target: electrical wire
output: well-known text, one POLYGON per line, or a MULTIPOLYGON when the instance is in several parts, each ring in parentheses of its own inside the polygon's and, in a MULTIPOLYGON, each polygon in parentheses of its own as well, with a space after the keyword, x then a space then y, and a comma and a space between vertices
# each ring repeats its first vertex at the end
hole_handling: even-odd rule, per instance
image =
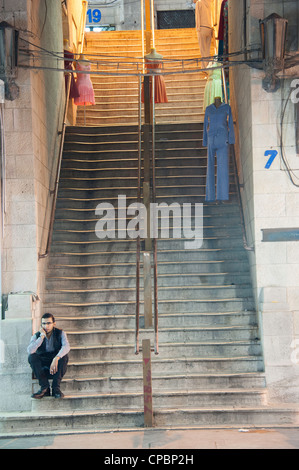
MULTIPOLYGON (((218 60, 218 56, 210 56, 206 58, 174 59, 165 59, 161 60, 162 66, 160 73, 164 75, 168 73, 181 73, 202 71, 209 69, 202 68, 198 68, 200 64, 203 60, 214 61, 218 60), (175 69, 171 69, 171 65, 174 66, 181 64, 182 70, 175 69), (196 67, 192 69, 187 68, 194 64, 196 67)), ((87 62, 100 67, 114 66, 118 69, 122 67, 128 69, 130 66, 139 70, 139 68, 143 67, 143 57, 127 57, 104 54, 93 54, 88 56, 87 62), (132 62, 127 62, 129 58, 132 62), (102 60, 94 60, 99 58, 102 60)), ((22 38, 22 41, 35 48, 35 50, 20 49, 20 52, 26 55, 34 61, 52 57, 60 61, 64 60, 64 54, 61 52, 57 52, 46 49, 22 38)), ((248 60, 244 61, 228 60, 229 59, 242 55, 246 52, 255 52, 260 49, 245 49, 224 55, 223 58, 226 68, 233 66, 247 64, 247 65, 256 64, 257 60, 248 60)), ((219 62, 219 68, 223 68, 223 62, 219 62)), ((103 72, 96 71, 98 72, 92 71, 92 73, 98 74, 103 72)), ((61 68, 55 68, 52 70, 61 70, 61 68)), ((27 68, 33 68, 29 64, 27 68)), ((48 70, 51 68, 47 67, 45 68, 48 70)), ((23 68, 26 65, 22 64, 23 68)))
MULTIPOLYGON (((256 48, 248 49, 250 48, 245 48, 238 51, 222 55, 223 60, 225 61, 233 57, 245 54, 246 53, 259 52, 261 48, 256 48)), ((50 55, 63 59, 63 53, 55 51, 48 50, 23 38, 19 38, 24 42, 50 55)), ((204 58, 178 59, 163 59, 163 62, 172 61, 179 61, 183 60, 186 62, 196 60, 205 60, 209 59, 214 60, 219 57, 218 56, 209 56, 204 58)), ((88 54, 89 57, 103 57, 101 56, 115 58, 121 57, 113 55, 105 54, 88 54)), ((136 59, 136 57, 125 56, 128 58, 136 59)), ((143 60, 143 56, 138 59, 143 60)), ((258 62, 256 59, 252 62, 258 62)))
POLYGON ((44 0, 45 10, 44 22, 43 23, 40 35, 39 37, 41 38, 44 30, 47 19, 48 13, 48 9, 47 0, 44 0))
POLYGON ((281 129, 280 142, 281 158, 284 166, 287 172, 289 178, 291 182, 295 187, 299 187, 299 183, 298 185, 294 180, 293 177, 299 179, 299 177, 295 175, 294 170, 291 169, 288 162, 284 152, 283 131, 283 126, 285 115, 286 109, 290 99, 291 94, 293 91, 292 87, 291 89, 290 87, 290 91, 286 100, 286 102, 282 111, 281 117, 281 121, 280 125, 281 129))

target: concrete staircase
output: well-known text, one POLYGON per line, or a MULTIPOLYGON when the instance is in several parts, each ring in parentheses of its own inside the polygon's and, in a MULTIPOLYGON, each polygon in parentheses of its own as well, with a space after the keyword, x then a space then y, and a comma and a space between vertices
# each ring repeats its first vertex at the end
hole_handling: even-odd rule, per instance
MULTIPOLYGON (((115 123, 134 124, 138 123, 138 75, 142 70, 142 46, 141 31, 107 31, 109 32, 91 33, 86 33, 86 46, 84 52, 90 61, 99 61, 99 65, 93 64, 91 77, 95 93, 96 105, 91 107, 78 107, 78 115, 77 124, 92 126, 115 124, 115 123), (99 75, 94 74, 98 70, 105 75, 99 75)), ((195 59, 200 57, 199 48, 195 29, 180 29, 178 30, 156 30, 155 35, 156 51, 163 55, 164 63, 164 71, 170 73, 164 77, 166 83, 167 93, 169 103, 156 104, 156 123, 203 121, 203 94, 206 81, 203 73, 193 71, 201 66, 195 59), (187 60, 184 64, 184 73, 174 73, 182 69, 182 58, 187 60)), ((212 46, 210 55, 214 55, 214 51, 212 46)))
MULTIPOLYGON (((230 202, 221 204, 205 204, 204 193, 206 165, 206 150, 202 148, 202 124, 157 125, 157 196, 158 202, 204 202, 204 241, 201 249, 184 250, 185 238, 158 240, 158 257, 159 335, 160 355, 152 355, 154 426, 165 427, 262 427, 292 424, 298 419, 292 408, 268 407, 260 337, 254 308, 247 256, 242 244, 240 219, 233 178, 231 173, 230 202)), ((8 413, 0 418, 0 433, 15 434, 71 433, 109 429, 130 429, 143 426, 143 406, 142 355, 134 355, 135 282, 136 240, 100 239, 95 236, 95 206, 101 202, 108 202, 117 207, 118 194, 127 195, 127 205, 136 200, 137 170, 137 126, 113 126, 109 127, 73 127, 67 129, 47 285, 45 309, 55 315, 58 325, 67 332, 71 347, 69 367, 61 388, 67 396, 62 400, 47 398, 32 401, 32 411, 27 413, 8 413)), ((141 328, 141 337, 151 337, 152 331, 141 328)))

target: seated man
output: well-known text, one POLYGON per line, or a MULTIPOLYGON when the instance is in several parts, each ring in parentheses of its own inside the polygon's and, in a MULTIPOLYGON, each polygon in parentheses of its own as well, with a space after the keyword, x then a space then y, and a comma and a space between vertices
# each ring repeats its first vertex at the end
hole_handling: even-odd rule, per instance
POLYGON ((45 313, 42 318, 40 330, 32 336, 30 343, 27 349, 29 355, 28 360, 33 371, 39 382, 40 390, 32 395, 32 398, 40 399, 46 396, 50 396, 49 374, 53 376, 52 391, 52 395, 56 398, 63 398, 64 396, 60 389, 60 385, 62 378, 66 372, 68 360, 68 355, 70 348, 66 334, 60 329, 56 328, 55 320, 53 315, 49 313, 45 313))

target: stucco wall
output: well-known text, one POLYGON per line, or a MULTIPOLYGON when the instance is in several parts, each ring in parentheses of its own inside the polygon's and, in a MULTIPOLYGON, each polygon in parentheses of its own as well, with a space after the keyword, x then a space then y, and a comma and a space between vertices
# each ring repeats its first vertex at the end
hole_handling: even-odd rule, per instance
MULTIPOLYGON (((3 353, 0 363, 0 409, 11 410, 25 410, 31 408, 31 371, 27 361, 26 351, 32 332, 37 330, 43 310, 43 305, 47 259, 39 259, 39 253, 44 253, 47 240, 51 207, 53 197, 49 190, 54 188, 59 145, 58 132, 61 129, 65 98, 65 84, 63 72, 49 70, 25 69, 20 67, 16 81, 20 91, 17 99, 13 101, 6 100, 4 105, 6 164, 6 212, 4 216, 4 232, 2 252, 2 294, 7 295, 8 303, 5 318, 0 321, 0 336, 3 353)), ((54 60, 50 55, 40 61, 36 56, 43 49, 54 52, 63 52, 63 13, 60 1, 26 0, 5 0, 1 18, 21 30, 19 37, 29 42, 20 41, 20 47, 34 51, 35 60, 30 65, 46 67, 63 68, 63 62, 54 60)), ((67 32, 71 43, 76 47, 79 38, 76 33, 81 19, 81 0, 69 0, 68 5, 68 24, 74 25, 67 32)), ((20 56, 22 63, 25 57, 20 56)))
MULTIPOLYGON (((292 168, 299 169, 299 158, 296 154, 295 141, 295 123, 294 104, 288 99, 292 79, 283 80, 279 89, 274 93, 267 93, 262 86, 263 72, 246 66, 238 66, 231 69, 231 80, 234 93, 232 97, 237 116, 239 132, 239 170, 244 183, 243 198, 249 241, 254 243, 255 254, 250 256, 257 310, 259 315, 264 351, 265 367, 270 400, 278 402, 284 401, 297 401, 299 397, 299 364, 297 351, 299 342, 299 242, 262 242, 262 229, 299 227, 299 188, 292 184, 283 166, 280 145, 280 136, 283 129, 283 150, 292 168), (264 169, 268 159, 265 155, 266 150, 277 150, 278 155, 269 169, 264 169), (282 127, 281 123, 281 115, 286 104, 286 110, 282 127)), ((294 18, 298 17, 298 3, 293 1, 275 2, 248 0, 248 44, 253 46, 260 43, 258 21, 275 12, 288 19, 294 27, 294 18)), ((239 0, 230 0, 230 32, 242 21, 242 11, 237 8, 239 0)), ((288 34, 287 51, 291 50, 297 42, 297 28, 291 28, 288 34)), ((240 40, 231 33, 230 39, 231 51, 240 50, 240 40)), ((298 178, 299 171, 295 172, 298 178)))

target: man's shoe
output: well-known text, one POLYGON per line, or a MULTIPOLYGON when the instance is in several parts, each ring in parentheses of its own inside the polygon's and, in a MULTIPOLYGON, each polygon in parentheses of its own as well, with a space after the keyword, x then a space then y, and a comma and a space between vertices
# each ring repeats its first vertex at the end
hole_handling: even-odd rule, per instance
POLYGON ((60 389, 55 389, 57 390, 52 390, 52 396, 58 399, 64 398, 64 394, 62 393, 60 389))
POLYGON ((31 397, 37 399, 41 399, 45 396, 50 396, 50 388, 44 388, 46 389, 41 389, 37 392, 32 395, 31 397))

